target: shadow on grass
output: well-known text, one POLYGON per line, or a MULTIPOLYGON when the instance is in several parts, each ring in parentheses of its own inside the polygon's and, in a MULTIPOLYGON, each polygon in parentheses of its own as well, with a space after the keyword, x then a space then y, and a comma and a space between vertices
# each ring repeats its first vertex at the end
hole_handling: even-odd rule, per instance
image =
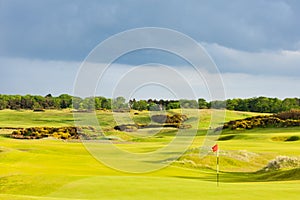
MULTIPOLYGON (((285 181, 291 181, 300 180, 300 168, 294 168, 296 169, 285 170, 281 170, 269 172, 257 171, 259 172, 221 172, 219 175, 219 181, 224 183, 228 183, 249 182, 264 182, 285 181)), ((205 181, 216 182, 216 174, 211 173, 204 177, 203 176, 199 177, 184 176, 175 176, 173 177, 180 178, 189 179, 200 180, 205 181)))

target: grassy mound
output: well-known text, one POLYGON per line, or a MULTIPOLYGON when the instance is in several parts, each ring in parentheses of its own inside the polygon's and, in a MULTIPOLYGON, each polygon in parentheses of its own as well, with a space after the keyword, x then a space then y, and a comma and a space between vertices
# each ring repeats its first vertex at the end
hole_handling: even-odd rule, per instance
POLYGON ((273 171, 285 169, 291 169, 300 167, 300 159, 297 157, 279 156, 277 156, 277 157, 269 162, 266 167, 264 167, 262 171, 273 171))

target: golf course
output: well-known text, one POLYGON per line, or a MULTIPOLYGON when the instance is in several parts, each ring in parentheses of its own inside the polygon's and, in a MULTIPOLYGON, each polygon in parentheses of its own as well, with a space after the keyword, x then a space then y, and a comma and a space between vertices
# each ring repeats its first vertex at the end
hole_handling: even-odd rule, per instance
POLYGON ((259 0, 253 1, 227 0, 206 1, 192 0, 186 1, 132 0, 128 1, 116 0, 0 0, 0 200, 300 200, 300 0, 259 0))
MULTIPOLYGON (((7 200, 49 200, 84 199, 214 199, 230 200, 235 199, 251 199, 255 200, 276 199, 299 199, 300 195, 300 139, 300 126, 284 127, 274 127, 243 129, 224 129, 217 139, 220 153, 219 162, 219 186, 216 182, 216 153, 208 150, 206 156, 200 156, 199 152, 207 136, 207 132, 210 128, 211 109, 191 110, 186 123, 192 126, 185 131, 196 130, 191 143, 178 159, 166 162, 163 168, 143 173, 134 173, 121 171, 110 166, 95 157, 85 142, 78 139, 60 139, 53 137, 48 137, 37 139, 16 139, 11 137, 12 131, 33 127, 62 127, 75 126, 72 109, 52 110, 46 110, 42 112, 35 112, 31 110, 10 110, 6 109, 0 111, 0 199, 7 200), (193 113, 199 113, 200 118, 199 122, 194 120, 193 113)), ((96 116, 101 127, 101 137, 97 145, 101 147, 109 143, 122 150, 136 154, 146 154, 162 148, 170 143, 175 137, 179 137, 177 128, 167 127, 162 128, 154 134, 151 133, 156 129, 151 127, 143 129, 143 137, 131 132, 115 130, 116 123, 114 117, 125 113, 113 113, 107 110, 96 111, 96 116)), ((259 116, 267 116, 271 114, 225 110, 225 123, 226 122, 259 116)), ((134 122, 139 124, 150 123, 150 111, 130 111, 129 114, 134 122)), ((170 110, 169 113, 176 113, 180 110, 170 110)), ((76 115, 87 115, 87 113, 79 113, 76 115)), ((186 134, 184 129, 181 134, 186 134)), ((110 155, 112 160, 114 155, 110 155)))

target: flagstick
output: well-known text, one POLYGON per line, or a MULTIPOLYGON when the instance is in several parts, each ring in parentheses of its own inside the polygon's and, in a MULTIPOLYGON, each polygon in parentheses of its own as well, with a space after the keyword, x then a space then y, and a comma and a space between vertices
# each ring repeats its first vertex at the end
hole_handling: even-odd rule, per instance
POLYGON ((216 144, 212 147, 212 151, 215 152, 216 152, 216 160, 217 158, 216 163, 216 168, 217 182, 217 186, 219 186, 219 149, 218 144, 216 144))

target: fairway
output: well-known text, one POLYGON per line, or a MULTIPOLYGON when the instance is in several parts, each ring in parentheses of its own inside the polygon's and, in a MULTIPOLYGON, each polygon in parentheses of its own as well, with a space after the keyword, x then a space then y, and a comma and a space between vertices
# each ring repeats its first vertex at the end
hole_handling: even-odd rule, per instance
MULTIPOLYGON (((205 129, 201 130, 194 139, 188 150, 177 161, 162 169, 147 173, 138 174, 121 172, 108 167, 94 158, 79 140, 61 140, 50 138, 35 140, 19 140, 6 137, 12 130, 5 129, 1 130, 0 139, 0 199, 32 200, 93 199, 238 199, 298 199, 300 195, 300 180, 299 171, 286 170, 274 173, 256 173, 261 169, 271 160, 280 155, 291 156, 300 156, 299 141, 285 142, 277 139, 286 136, 300 136, 300 128, 276 128, 233 131, 229 130, 220 135, 226 139, 218 141, 220 148, 220 184, 218 188, 215 181, 215 156, 211 153, 203 158, 199 158, 199 149, 205 138, 205 129)), ((69 110, 57 111, 47 111, 43 113, 35 113, 28 111, 5 111, 0 111, 1 127, 62 126, 71 125, 72 114, 69 110)), ((98 118, 110 134, 129 139, 128 141, 118 142, 114 144, 119 148, 127 151, 139 153, 151 152, 164 146, 174 137, 172 131, 168 134, 159 133, 159 137, 152 136, 138 141, 132 136, 123 136, 127 133, 114 131, 110 122, 114 120, 109 112, 100 111, 96 114, 98 118)), ((248 117, 258 113, 248 113, 227 111, 226 121, 248 117)), ((135 119, 143 122, 147 120, 148 112, 141 112, 135 119)), ((209 119, 209 110, 203 110, 203 119, 209 119)), ((203 120, 199 127, 207 126, 207 121, 203 120)))

